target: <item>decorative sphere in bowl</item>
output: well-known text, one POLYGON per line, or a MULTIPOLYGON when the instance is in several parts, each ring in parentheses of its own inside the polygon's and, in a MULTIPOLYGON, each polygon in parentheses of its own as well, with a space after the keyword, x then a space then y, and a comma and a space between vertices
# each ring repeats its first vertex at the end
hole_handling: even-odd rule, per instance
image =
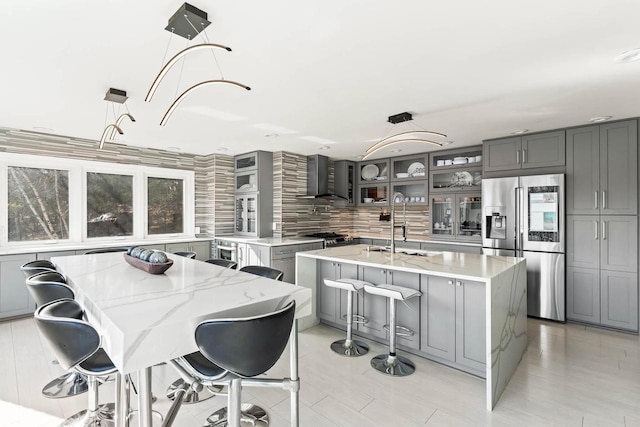
POLYGON ((152 253, 148 260, 148 262, 153 263, 165 263, 169 260, 168 259, 167 255, 163 252, 157 251, 152 253))

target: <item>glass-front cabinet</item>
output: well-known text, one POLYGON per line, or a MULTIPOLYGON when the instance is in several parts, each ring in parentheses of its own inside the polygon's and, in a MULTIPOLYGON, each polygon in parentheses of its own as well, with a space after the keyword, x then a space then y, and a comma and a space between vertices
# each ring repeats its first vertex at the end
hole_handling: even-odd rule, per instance
POLYGON ((333 203, 337 206, 355 206, 355 195, 356 187, 355 178, 356 164, 353 162, 344 160, 334 161, 334 186, 335 194, 345 199, 336 199, 333 203))
POLYGON ((257 236, 258 229, 257 225, 258 225, 258 194, 253 194, 249 195, 237 195, 235 198, 235 234, 253 236, 257 236))
POLYGON ((257 178, 258 170, 253 171, 240 173, 235 173, 235 192, 255 192, 258 190, 257 183, 257 178))
POLYGON ((431 238, 435 240, 437 239, 475 241, 480 241, 481 237, 481 195, 478 191, 471 193, 463 193, 432 195, 430 198, 431 233, 431 238))
POLYGON ((254 170, 258 168, 258 160, 259 152, 253 152, 246 154, 235 156, 234 161, 235 161, 235 165, 234 169, 236 173, 244 172, 245 171, 254 170))
POLYGON ((388 196, 389 184, 370 184, 359 186, 359 206, 389 206, 388 196))
POLYGON ((427 179, 428 166, 427 159, 428 155, 426 153, 414 155, 390 158, 392 171, 391 179, 395 181, 418 179, 427 179))
POLYGON ((470 167, 466 166, 449 169, 443 168, 439 170, 433 170, 430 172, 431 192, 437 192, 481 191, 482 179, 482 168, 477 166, 470 167))
POLYGON ((389 168, 389 159, 379 159, 374 161, 358 163, 358 174, 360 182, 364 184, 374 181, 383 181, 388 182, 390 173, 389 168))
MULTIPOLYGON (((408 206, 423 205, 428 205, 427 195, 428 193, 428 180, 423 180, 421 181, 404 182, 400 183, 398 182, 392 183, 392 195, 395 195, 397 191, 404 195, 404 201, 408 206)), ((400 196, 397 196, 395 200, 395 204, 404 203, 400 196)))

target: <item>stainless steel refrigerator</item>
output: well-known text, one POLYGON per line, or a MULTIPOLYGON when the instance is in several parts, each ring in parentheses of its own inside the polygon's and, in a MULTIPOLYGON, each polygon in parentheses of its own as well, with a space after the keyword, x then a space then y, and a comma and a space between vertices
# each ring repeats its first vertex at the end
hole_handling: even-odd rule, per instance
POLYGON ((514 256, 527 258, 527 299, 528 315, 559 321, 566 321, 565 298, 565 219, 564 205, 565 179, 563 174, 545 175, 484 179, 482 183, 482 206, 483 218, 482 231, 483 253, 489 255, 514 256))

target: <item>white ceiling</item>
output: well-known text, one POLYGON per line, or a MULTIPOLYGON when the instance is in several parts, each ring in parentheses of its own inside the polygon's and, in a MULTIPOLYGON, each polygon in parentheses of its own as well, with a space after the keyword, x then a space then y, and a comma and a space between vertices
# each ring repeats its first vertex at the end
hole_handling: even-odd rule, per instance
MULTIPOLYGON (((158 148, 178 147, 184 152, 198 154, 236 154, 258 149, 313 154, 327 144, 331 149, 320 152, 335 158, 354 158, 379 139, 393 132, 412 129, 407 123, 393 126, 386 123, 387 116, 405 111, 413 113, 415 126, 448 134, 451 148, 482 143, 483 139, 504 136, 517 129, 536 131, 585 124, 588 118, 607 114, 619 119, 640 115, 639 89, 640 61, 621 65, 613 60, 620 53, 640 46, 639 0, 519 0, 405 1, 353 0, 190 1, 193 5, 208 12, 212 25, 205 31, 211 42, 232 46, 233 52, 216 51, 225 78, 247 84, 252 92, 225 85, 205 87, 186 98, 164 128, 158 123, 178 92, 202 80, 221 78, 209 50, 188 55, 180 78, 180 64, 170 71, 150 104, 143 99, 162 63, 168 45, 168 58, 187 46, 187 40, 164 31, 168 18, 180 7, 182 0, 31 0, 2 0, 0 88, 0 126, 99 140, 106 121, 115 119, 104 96, 109 86, 128 91, 128 108, 138 121, 123 123, 124 134, 116 140, 127 145, 158 148)), ((432 150, 431 146, 406 143, 400 154, 432 150)), ((380 151, 379 157, 389 156, 389 151, 380 151)))

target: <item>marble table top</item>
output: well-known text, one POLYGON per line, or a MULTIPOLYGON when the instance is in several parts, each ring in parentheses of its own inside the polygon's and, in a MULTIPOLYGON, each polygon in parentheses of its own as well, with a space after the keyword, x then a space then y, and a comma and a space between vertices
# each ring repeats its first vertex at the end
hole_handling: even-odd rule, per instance
POLYGON ((525 262, 523 258, 440 251, 436 252, 431 256, 423 256, 409 255, 402 253, 396 253, 368 251, 369 245, 350 245, 296 253, 297 257, 307 257, 333 261, 337 261, 367 266, 378 267, 408 272, 471 280, 488 282, 493 278, 520 262, 525 262))
POLYGON ((298 318, 311 314, 311 290, 306 288, 257 276, 178 256, 172 257, 174 264, 164 274, 156 275, 149 274, 126 263, 121 252, 101 254, 53 257, 52 261, 67 278, 69 284, 76 293, 76 299, 86 310, 90 320, 99 328, 103 339, 102 345, 121 373, 129 373, 197 350, 194 338, 195 326, 203 319, 251 316, 276 310, 292 300, 296 300, 298 318))

